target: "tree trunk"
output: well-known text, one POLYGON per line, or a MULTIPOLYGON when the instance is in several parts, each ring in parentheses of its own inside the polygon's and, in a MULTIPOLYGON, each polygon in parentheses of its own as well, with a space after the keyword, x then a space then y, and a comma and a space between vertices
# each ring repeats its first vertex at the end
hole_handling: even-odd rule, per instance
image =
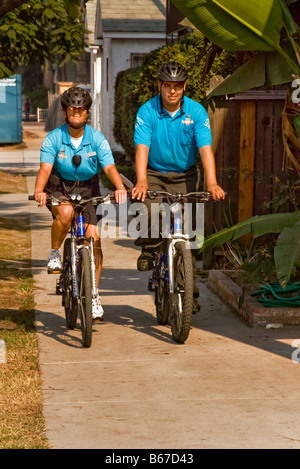
POLYGON ((1 18, 8 12, 18 7, 24 3, 28 2, 30 0, 1 0, 0 7, 0 18, 1 18))

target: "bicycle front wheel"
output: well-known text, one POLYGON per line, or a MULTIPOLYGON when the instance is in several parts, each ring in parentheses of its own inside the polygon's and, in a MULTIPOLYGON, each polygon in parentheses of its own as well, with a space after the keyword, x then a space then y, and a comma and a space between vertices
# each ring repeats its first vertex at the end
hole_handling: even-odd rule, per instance
POLYGON ((63 304, 65 311, 66 324, 69 329, 73 329, 76 327, 77 317, 77 300, 73 296, 72 268, 71 265, 71 239, 67 238, 65 241, 63 255, 63 272, 62 276, 63 284, 63 304))
POLYGON ((175 245, 175 253, 173 262, 174 274, 174 291, 170 305, 171 310, 170 315, 171 328, 173 337, 176 342, 183 343, 187 340, 190 331, 193 311, 193 266, 191 250, 186 248, 186 242, 177 242, 175 245))
POLYGON ((155 268, 156 287, 155 292, 155 298, 156 314, 158 323, 162 325, 166 325, 168 321, 169 311, 169 295, 167 287, 165 278, 166 274, 166 266, 162 259, 162 255, 159 255, 160 258, 155 268))
POLYGON ((90 347, 92 342, 92 279, 90 263, 89 254, 88 250, 86 248, 82 248, 79 252, 80 266, 80 309, 81 323, 82 339, 84 347, 90 347))

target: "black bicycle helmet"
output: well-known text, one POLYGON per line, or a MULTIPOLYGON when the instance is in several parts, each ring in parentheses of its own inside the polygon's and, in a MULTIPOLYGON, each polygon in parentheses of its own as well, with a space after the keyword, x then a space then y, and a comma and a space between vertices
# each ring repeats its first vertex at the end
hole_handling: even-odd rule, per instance
POLYGON ((185 68, 179 63, 175 62, 168 62, 170 63, 163 64, 159 69, 157 75, 158 80, 163 82, 166 81, 172 81, 185 82, 187 78, 187 72, 185 68))
POLYGON ((61 103, 62 106, 65 111, 67 107, 76 107, 80 108, 85 107, 88 111, 92 104, 92 99, 90 95, 87 91, 82 88, 78 87, 71 87, 62 94, 61 99, 61 103))

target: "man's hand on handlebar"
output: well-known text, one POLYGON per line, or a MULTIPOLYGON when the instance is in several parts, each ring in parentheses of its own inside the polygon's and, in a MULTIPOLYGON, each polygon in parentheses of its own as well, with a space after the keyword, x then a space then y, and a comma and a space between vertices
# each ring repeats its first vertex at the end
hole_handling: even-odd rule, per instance
POLYGON ((132 199, 137 198, 137 200, 141 200, 144 201, 146 197, 148 188, 148 186, 147 182, 137 182, 135 186, 132 190, 131 195, 132 199))
POLYGON ((208 186, 208 190, 211 194, 213 199, 216 200, 225 199, 225 193, 223 189, 217 184, 216 184, 209 187, 208 186))

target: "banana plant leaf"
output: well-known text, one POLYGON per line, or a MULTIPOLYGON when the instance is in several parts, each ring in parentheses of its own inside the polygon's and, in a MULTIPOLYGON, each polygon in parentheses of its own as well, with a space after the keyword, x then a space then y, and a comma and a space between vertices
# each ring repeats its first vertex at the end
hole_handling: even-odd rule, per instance
MULTIPOLYGON (((252 233, 254 239, 260 236, 271 233, 280 233, 287 227, 293 227, 296 223, 300 221, 300 210, 288 213, 268 214, 259 216, 257 215, 237 224, 219 231, 208 237, 204 242, 200 250, 200 253, 206 249, 212 249, 229 241, 234 241, 247 234, 252 233)), ((298 231, 298 236, 300 239, 300 235, 298 231)))
MULTIPOLYGON (((274 52, 264 53, 260 53, 240 67, 228 77, 210 93, 205 97, 205 102, 210 102, 211 98, 219 96, 231 95, 246 91, 263 86, 272 86, 290 83, 292 80, 292 76, 293 72, 290 66, 286 64, 285 59, 276 51, 274 52)), ((292 46, 288 47, 290 53, 293 55, 292 46)))
POLYGON ((287 286, 293 270, 296 266, 300 266, 300 222, 296 222, 294 226, 284 228, 280 234, 278 238, 276 246, 274 250, 274 258, 277 276, 279 282, 284 289, 287 286))
POLYGON ((210 39, 214 43, 225 50, 232 51, 277 51, 286 61, 295 74, 300 76, 300 69, 298 65, 283 49, 280 44, 281 32, 284 26, 288 30, 293 27, 289 24, 286 24, 288 12, 282 8, 282 0, 239 0, 172 0, 173 4, 190 20, 192 24, 210 39))

